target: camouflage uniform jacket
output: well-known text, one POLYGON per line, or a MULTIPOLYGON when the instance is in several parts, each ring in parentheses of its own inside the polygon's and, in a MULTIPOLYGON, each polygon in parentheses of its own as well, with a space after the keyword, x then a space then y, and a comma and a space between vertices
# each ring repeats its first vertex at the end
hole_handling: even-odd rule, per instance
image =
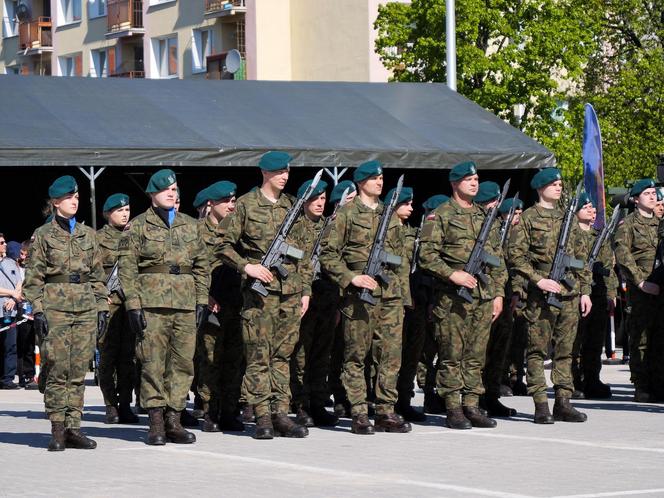
MULTIPOLYGON (((367 207, 358 196, 338 210, 335 219, 331 224, 329 232, 322 239, 320 259, 323 272, 343 290, 352 291, 356 290, 350 283, 355 276, 361 275, 367 263, 384 207, 381 203, 374 209, 367 207)), ((393 255, 402 257, 402 263, 396 268, 388 266, 385 271, 390 281, 389 285, 379 280, 379 287, 372 291, 372 296, 386 299, 401 298, 406 305, 411 302, 408 284, 409 267, 407 263, 406 245, 404 241, 404 232, 396 215, 393 215, 388 228, 385 243, 385 250, 393 255)))
POLYGON ((626 216, 622 224, 617 228, 615 238, 615 254, 617 262, 622 270, 622 274, 627 281, 636 286, 648 278, 652 271, 658 242, 658 228, 659 220, 654 216, 647 218, 641 215, 637 210, 626 216))
MULTIPOLYGON (((96 238, 101 254, 103 270, 104 270, 104 282, 106 282, 115 264, 118 260, 118 252, 119 244, 123 234, 123 231, 113 227, 109 224, 105 224, 101 229, 96 232, 96 238)), ((112 304, 119 305, 123 304, 120 297, 115 293, 110 295, 112 304)))
MULTIPOLYGON (((463 208, 453 199, 434 210, 425 223, 422 233, 420 249, 420 267, 438 279, 438 285, 443 292, 450 293, 456 292, 456 286, 448 280, 454 271, 462 270, 467 262, 479 234, 487 212, 477 204, 469 208, 463 208)), ((502 261, 499 267, 486 269, 489 282, 486 286, 480 282, 472 292, 473 297, 486 300, 498 297, 504 297, 507 274, 498 237, 494 231, 489 237, 484 250, 498 257, 502 261)))
MULTIPOLYGON (((219 239, 215 249, 215 255, 245 277, 245 265, 250 264, 259 264, 276 235, 289 210, 294 203, 294 197, 283 193, 275 204, 264 196, 258 187, 237 199, 236 210, 231 216, 223 236, 219 239)), ((299 261, 286 258, 284 265, 289 274, 284 280, 274 271, 275 277, 271 283, 264 284, 268 291, 289 295, 300 293, 306 296, 311 296, 312 267, 306 255, 299 261)), ((303 229, 303 224, 296 222, 287 237, 287 242, 296 248, 306 252, 306 236, 303 229)))
MULTIPOLYGON (((591 270, 592 272, 592 286, 591 293, 595 296, 606 296, 611 299, 616 298, 617 294, 618 282, 617 276, 613 270, 614 266, 614 258, 610 240, 606 240, 602 246, 594 266, 591 270), (609 276, 605 275, 605 271, 609 271, 609 276)), ((590 255, 594 242, 600 233, 596 229, 592 228, 588 231, 580 230, 581 236, 583 237, 585 246, 586 260, 590 255)))
POLYGON ((95 239, 95 231, 91 228, 77 223, 71 234, 60 227, 54 219, 38 228, 35 232, 23 289, 26 299, 32 303, 34 313, 50 310, 75 312, 94 311, 108 311, 108 305, 101 254, 95 239), (79 284, 61 283, 45 283, 49 277, 76 275, 89 278, 88 282, 79 284))
POLYGON ((150 208, 132 221, 130 229, 124 233, 119 248, 119 270, 120 278, 126 298, 126 306, 127 310, 145 308, 164 308, 180 310, 194 310, 196 304, 207 304, 209 275, 208 260, 205 245, 200 235, 200 227, 196 220, 182 213, 177 213, 170 227, 150 208), (190 273, 171 274, 166 272, 153 273, 148 270, 158 265, 191 267, 190 273))
MULTIPOLYGON (((513 228, 508 252, 511 266, 519 276, 528 282, 530 290, 536 288, 537 282, 548 277, 555 253, 564 215, 560 208, 546 209, 538 205, 534 205, 523 212, 521 216, 520 223, 513 228)), ((572 291, 563 286, 561 296, 566 297, 578 295, 590 295, 591 285, 591 273, 585 266, 583 270, 569 270, 576 278, 576 282, 572 291)), ((567 252, 572 256, 583 261, 587 261, 586 244, 574 219, 567 246, 567 252)))

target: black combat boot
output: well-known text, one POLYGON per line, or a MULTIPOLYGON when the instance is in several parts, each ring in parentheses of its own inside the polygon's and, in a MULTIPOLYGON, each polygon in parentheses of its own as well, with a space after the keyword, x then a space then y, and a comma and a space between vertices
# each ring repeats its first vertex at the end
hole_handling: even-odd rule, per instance
POLYGON ((166 443, 165 427, 164 425, 163 408, 159 407, 160 408, 151 408, 148 410, 149 424, 149 429, 146 440, 146 445, 165 445, 166 443))
POLYGON ((313 404, 311 407, 310 412, 315 426, 322 427, 328 427, 335 426, 338 422, 338 417, 328 412, 324 406, 320 405, 313 404))
POLYGON ((307 427, 314 427, 314 421, 307 411, 303 407, 299 407, 296 411, 296 415, 295 422, 299 425, 307 427))
POLYGON ((78 429, 66 429, 65 434, 65 444, 67 448, 82 449, 94 449, 97 447, 97 443, 93 440, 89 438, 78 429))
POLYGON ((445 409, 445 405, 441 397, 435 392, 425 392, 424 399, 424 412, 428 414, 444 414, 446 410, 445 409))
POLYGON ((204 417, 201 423, 201 430, 204 432, 220 432, 221 430, 219 425, 215 419, 208 413, 205 413, 204 417))
POLYGON ((255 414, 253 405, 247 404, 243 407, 242 414, 242 422, 246 423, 250 423, 255 421, 255 414))
POLYGON ((182 426, 192 428, 199 428, 199 419, 187 410, 185 408, 181 413, 179 422, 182 426))
POLYGON ((479 407, 475 406, 464 406, 463 409, 464 416, 470 421, 473 427, 484 428, 493 428, 497 426, 497 422, 486 415, 479 407))
POLYGON ((553 416, 555 421, 574 422, 585 422, 587 419, 587 415, 577 410, 572 406, 568 397, 556 397, 553 410, 553 416))
POLYGON ((489 416, 496 417, 511 417, 516 415, 517 411, 502 404, 499 398, 491 396, 486 396, 485 401, 485 405, 489 416))
POLYGON ((237 415, 234 412, 222 411, 221 410, 218 423, 221 430, 225 431, 236 432, 240 432, 244 431, 245 427, 243 423, 239 420, 237 415))
POLYGON ((265 415, 258 418, 256 422, 255 432, 253 436, 254 439, 273 439, 275 435, 271 417, 270 415, 265 415))
POLYGON ((375 432, 374 426, 373 426, 366 413, 363 413, 352 417, 352 423, 351 432, 355 434, 364 435, 373 435, 375 432))
POLYGON ((66 446, 65 443, 65 428, 63 422, 51 422, 51 429, 52 437, 48 445, 48 451, 64 451, 66 446))
POLYGON ((534 423, 539 424, 554 424, 554 419, 549 409, 547 400, 542 402, 535 402, 535 406, 534 423))
POLYGON ((294 422, 284 413, 277 413, 272 416, 272 422, 275 432, 275 436, 280 437, 303 438, 307 437, 309 434, 307 427, 294 422))
POLYGON ((374 428, 376 432, 407 433, 411 431, 412 427, 410 423, 405 421, 403 417, 394 413, 388 414, 377 414, 375 418, 374 428))
POLYGON ((586 382, 584 388, 584 392, 587 399, 610 399, 612 395, 610 386, 604 383, 597 377, 592 377, 586 376, 586 382))
POLYGON ((106 413, 104 423, 107 424, 118 424, 119 422, 119 415, 118 410, 116 406, 106 406, 106 413))
POLYGON ((165 431, 168 441, 178 444, 190 444, 195 442, 196 438, 194 434, 184 429, 180 422, 181 412, 167 407, 164 418, 165 420, 165 431))
POLYGON ((123 424, 134 424, 139 422, 138 416, 133 412, 129 403, 121 403, 118 410, 119 416, 119 422, 123 424))
POLYGON ((453 408, 448 408, 446 411, 446 424, 448 428, 462 430, 469 429, 473 428, 471 422, 466 417, 462 408, 460 407, 453 408))
POLYGON ((351 412, 350 403, 347 399, 337 400, 335 398, 334 410, 334 414, 339 418, 347 418, 351 417, 351 412))
POLYGON ((406 399, 399 398, 395 406, 395 412, 403 417, 406 421, 413 422, 422 422, 426 421, 426 415, 423 413, 414 409, 411 405, 411 401, 410 398, 406 399))

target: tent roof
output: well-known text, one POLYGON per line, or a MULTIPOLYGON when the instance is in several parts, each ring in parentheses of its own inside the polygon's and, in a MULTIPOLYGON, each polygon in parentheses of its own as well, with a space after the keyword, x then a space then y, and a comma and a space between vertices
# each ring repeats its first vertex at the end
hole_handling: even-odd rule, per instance
POLYGON ((541 167, 554 164, 553 155, 548 149, 474 103, 441 84, 237 81, 179 80, 144 80, 49 77, 0 76, 0 166, 254 166, 265 151, 275 149, 289 151, 295 158, 293 165, 323 167, 354 165, 369 159, 380 159, 387 168, 449 168, 460 161, 474 160, 481 169, 509 169, 541 167))

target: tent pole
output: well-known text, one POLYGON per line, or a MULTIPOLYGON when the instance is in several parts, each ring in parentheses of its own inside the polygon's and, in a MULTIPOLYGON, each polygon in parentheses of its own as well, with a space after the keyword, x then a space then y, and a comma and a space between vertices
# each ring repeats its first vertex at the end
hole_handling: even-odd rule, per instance
POLYGON ((344 168, 340 173, 337 168, 339 167, 335 166, 332 171, 328 168, 324 168, 324 170, 330 177, 334 183, 335 187, 339 182, 340 178, 347 172, 348 168, 344 168))
POLYGON ((447 86, 451 89, 455 91, 457 90, 457 82, 456 71, 457 67, 456 58, 455 8, 455 0, 446 0, 446 60, 447 86))
POLYGON ((91 212, 92 228, 96 230, 97 229, 96 208, 96 186, 95 184, 96 180, 99 176, 106 168, 104 167, 100 168, 96 173, 93 166, 90 166, 88 172, 82 167, 78 167, 78 168, 90 182, 90 192, 91 212))

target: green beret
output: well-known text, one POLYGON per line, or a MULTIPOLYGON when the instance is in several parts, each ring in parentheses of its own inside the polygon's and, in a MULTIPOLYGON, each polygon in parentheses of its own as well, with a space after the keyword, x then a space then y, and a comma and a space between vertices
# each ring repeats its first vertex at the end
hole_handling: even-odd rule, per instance
POLYGON ((451 169, 448 177, 450 182, 455 182, 459 181, 468 176, 477 174, 477 168, 475 163, 471 161, 467 161, 456 165, 451 169))
POLYGON ((641 179, 636 181, 630 190, 630 196, 634 197, 639 195, 645 190, 649 188, 655 188, 656 186, 654 180, 650 179, 641 179))
POLYGON ((226 198, 230 198, 236 195, 237 187, 235 183, 228 181, 219 181, 207 187, 208 200, 214 201, 218 201, 226 198))
POLYGON ((474 198, 474 202, 481 204, 490 202, 497 199, 501 194, 500 186, 496 183, 491 181, 486 181, 479 184, 478 192, 474 198))
POLYGON ((562 179, 562 177, 559 169, 555 168, 545 168, 536 173, 532 179, 530 183, 531 188, 536 190, 544 187, 554 182, 562 179))
POLYGON ((594 208, 594 204, 588 194, 584 191, 580 194, 577 205, 576 212, 579 212, 583 207, 589 203, 591 203, 594 208))
POLYGON ((354 171, 353 178, 354 182, 360 182, 372 177, 375 177, 383 174, 383 170, 382 163, 376 160, 368 161, 363 163, 354 171))
MULTIPOLYGON (((500 214, 507 214, 512 208, 515 203, 515 198, 507 198, 500 204, 499 209, 500 214)), ((516 200, 515 210, 522 210, 524 205, 520 198, 516 200)))
POLYGON ((356 186, 352 181, 348 180, 343 181, 338 183, 333 189, 330 196, 329 201, 331 203, 335 203, 340 202, 344 191, 347 189, 349 194, 355 192, 356 192, 356 186))
MULTIPOLYGON (((317 184, 315 188, 306 200, 308 200, 317 197, 325 192, 327 188, 327 184, 324 180, 320 180, 317 184)), ((302 198, 312 182, 312 180, 306 180, 300 187, 297 192, 297 197, 302 198)))
POLYGON ((269 151, 262 156, 259 162, 260 169, 266 171, 277 171, 287 169, 293 158, 288 153, 280 151, 269 151))
POLYGON ((78 186, 75 179, 71 176, 67 175, 58 178, 50 185, 48 190, 48 194, 51 199, 56 199, 71 194, 78 192, 78 186))
POLYGON ((129 205, 129 197, 125 194, 120 193, 116 193, 108 197, 105 202, 103 206, 103 212, 109 212, 117 208, 123 207, 129 205))
MULTIPOLYGON (((402 187, 399 197, 397 200, 397 205, 413 200, 413 189, 410 187, 402 187)), ((385 198, 385 203, 389 203, 394 192, 395 192, 395 188, 392 188, 387 194, 385 198)))
POLYGON ((429 197, 423 204, 422 207, 426 210, 430 211, 435 209, 442 204, 447 202, 450 200, 449 196, 440 194, 429 197))
POLYGON ((164 190, 176 183, 176 173, 169 169, 162 169, 153 174, 150 179, 148 185, 146 189, 146 193, 156 193, 164 190))
POLYGON ((194 209, 198 209, 204 205, 210 199, 208 191, 208 186, 197 193, 194 199, 193 204, 194 209))

